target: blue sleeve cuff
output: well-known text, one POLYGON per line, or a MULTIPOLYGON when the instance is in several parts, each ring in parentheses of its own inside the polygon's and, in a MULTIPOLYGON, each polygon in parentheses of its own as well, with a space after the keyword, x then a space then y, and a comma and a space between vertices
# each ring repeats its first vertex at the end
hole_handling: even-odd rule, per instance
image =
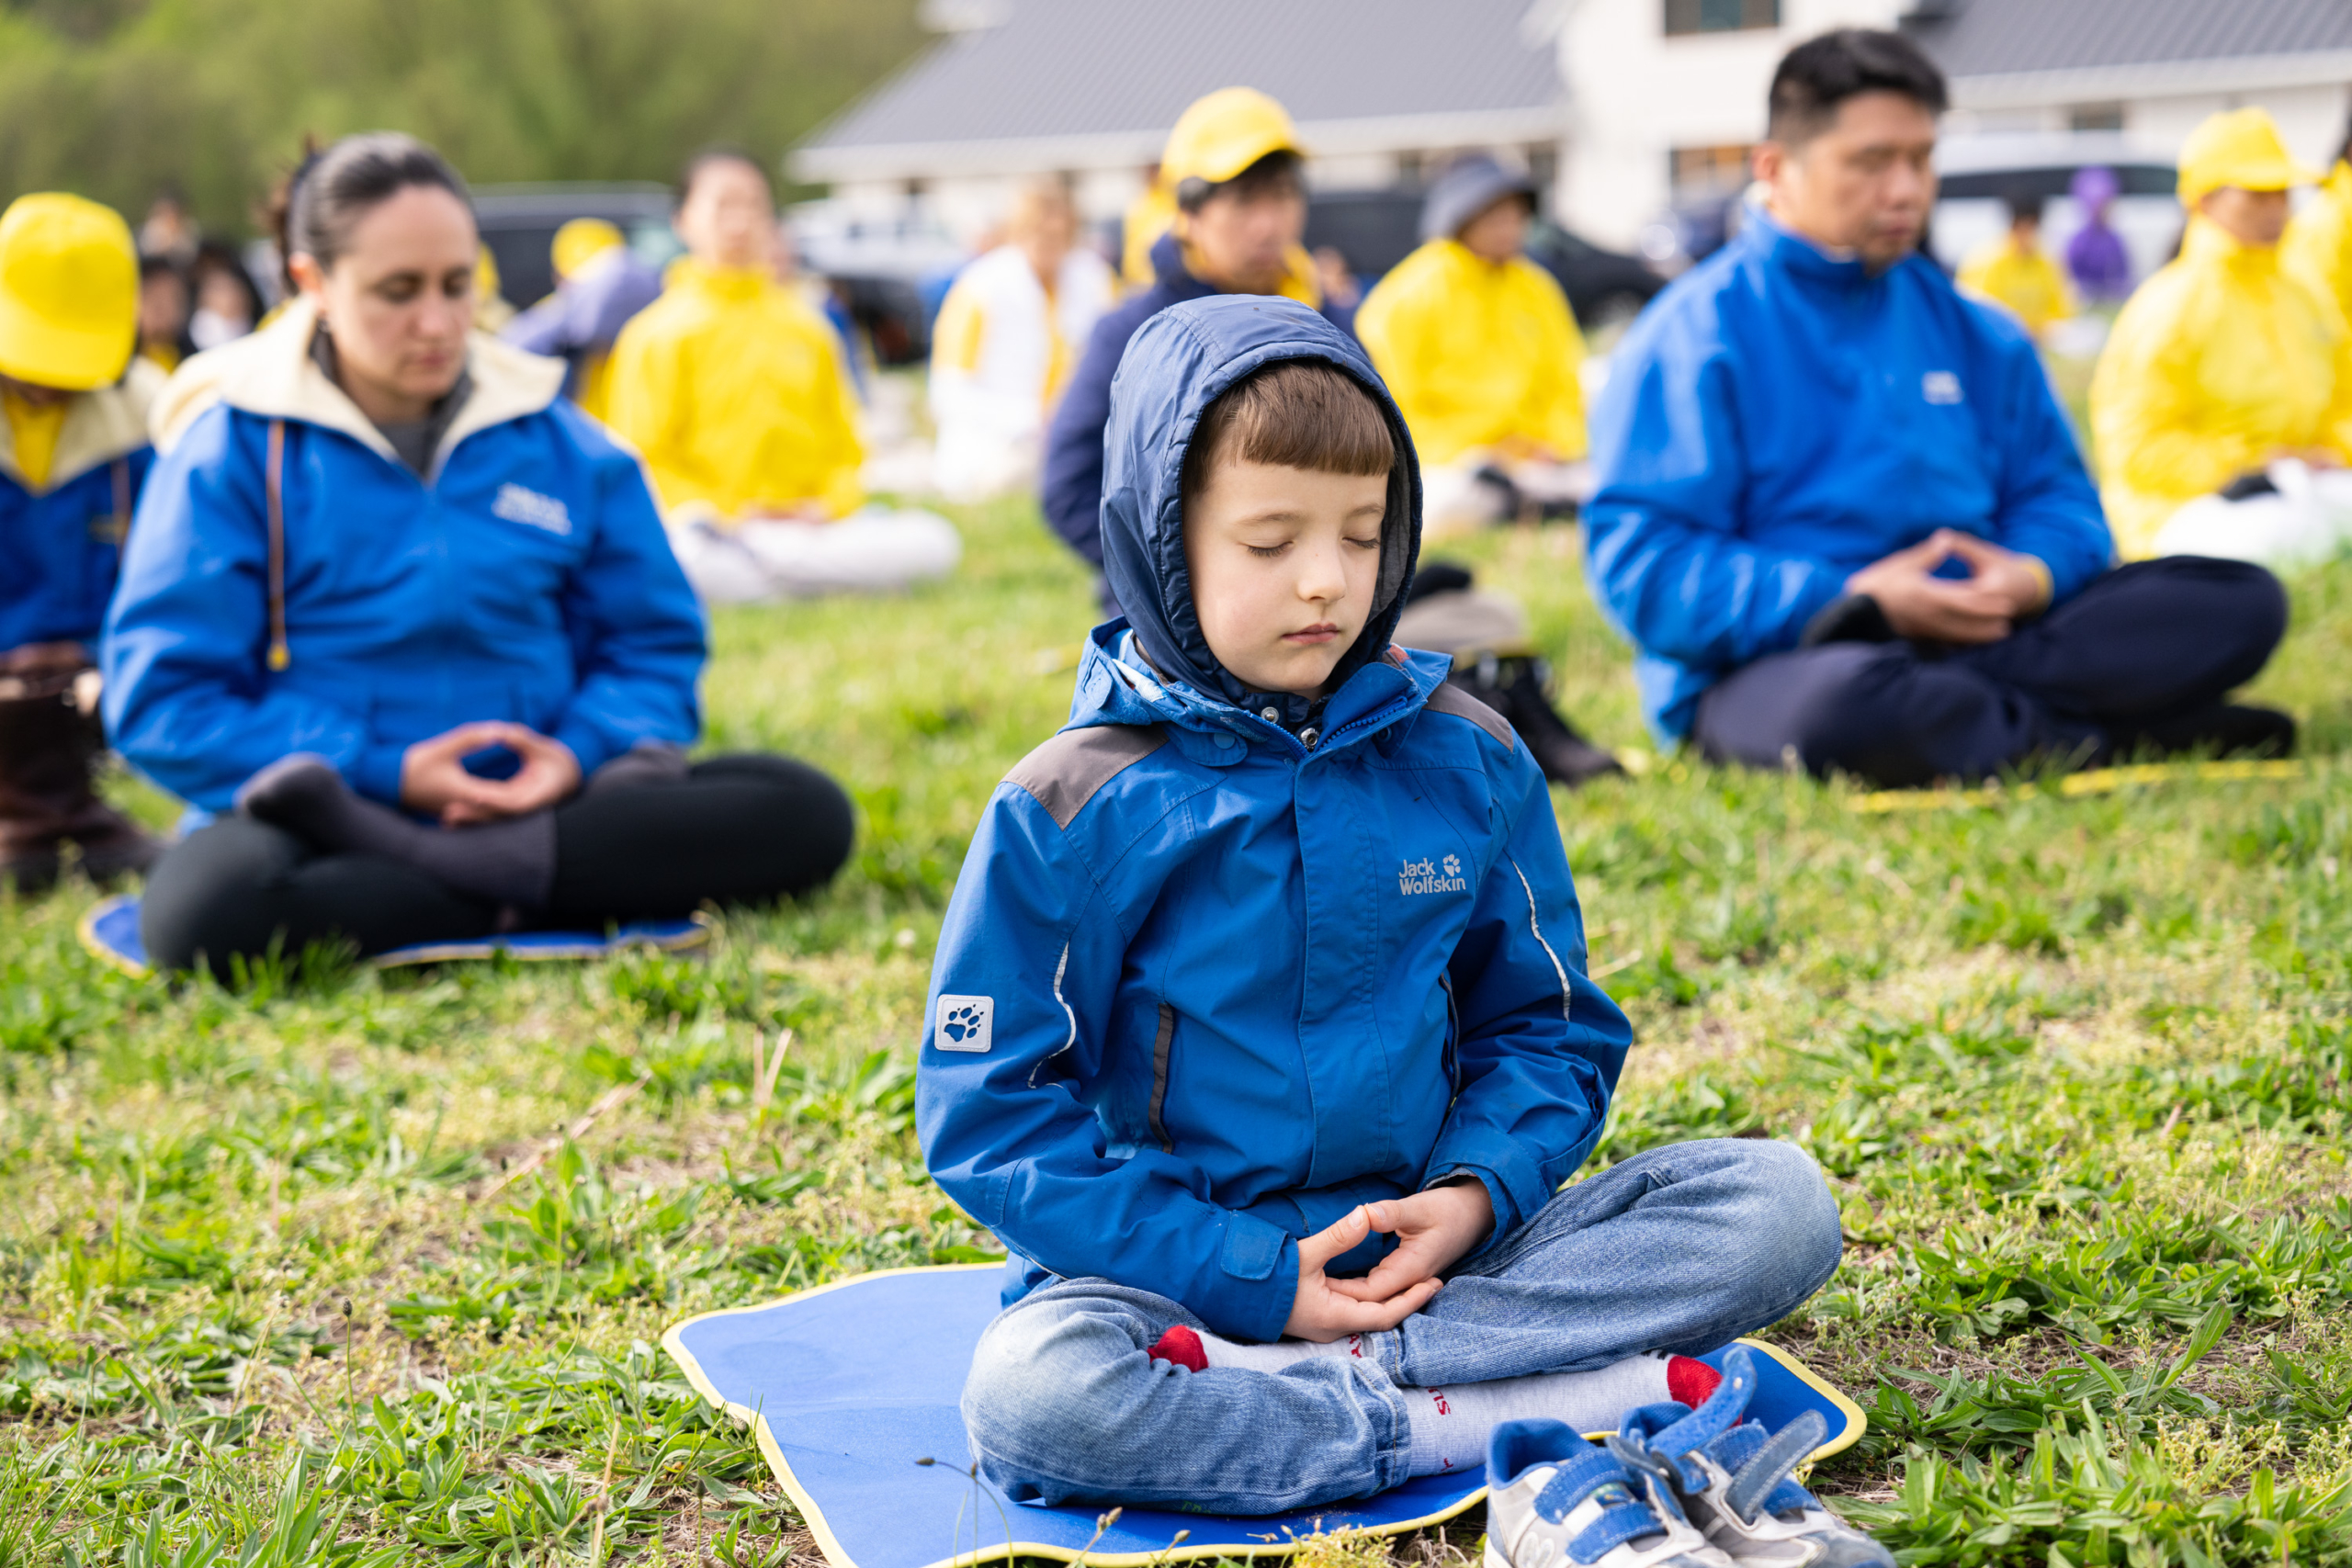
POLYGON ((365 745, 348 767, 347 781, 357 793, 379 803, 396 807, 401 804, 402 765, 405 748, 370 743, 365 745))
POLYGON ((568 716, 554 730, 553 738, 567 746, 574 754, 579 763, 583 782, 602 766, 628 749, 615 746, 599 728, 574 716, 568 716))
POLYGON ((1464 1134, 1444 1136, 1426 1168, 1430 1171, 1450 1173, 1458 1168, 1476 1174, 1487 1188, 1496 1212, 1496 1235, 1507 1234, 1506 1219, 1511 1228, 1540 1213, 1552 1195, 1536 1162, 1513 1139, 1490 1128, 1475 1128, 1464 1134))
POLYGON ((1463 1164, 1435 1174, 1423 1184, 1422 1191, 1445 1183, 1458 1176, 1475 1177, 1487 1190, 1492 1213, 1492 1227, 1480 1247, 1516 1230, 1521 1218, 1510 1195, 1496 1172, 1463 1164))
POLYGON ((1269 1342, 1281 1337, 1296 1300, 1299 1265, 1295 1241, 1281 1227, 1245 1212, 1228 1212, 1214 1288, 1209 1300, 1187 1303, 1215 1332, 1226 1337, 1269 1342))

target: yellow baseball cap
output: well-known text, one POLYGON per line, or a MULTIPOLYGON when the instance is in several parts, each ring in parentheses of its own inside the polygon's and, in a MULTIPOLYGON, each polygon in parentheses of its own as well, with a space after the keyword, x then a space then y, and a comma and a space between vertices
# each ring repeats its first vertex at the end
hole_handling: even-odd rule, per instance
POLYGON ((1281 152, 1303 152, 1291 118, 1281 105, 1262 92, 1249 87, 1229 87, 1208 94, 1187 107, 1169 135, 1161 158, 1160 179, 1174 192, 1190 178, 1214 186, 1230 180, 1270 153, 1281 152))
POLYGON ((2177 194, 2182 203, 2192 205, 2215 189, 2233 186, 2252 191, 2274 191, 2319 183, 2323 175, 2301 164, 2286 151, 2274 121, 2264 108, 2250 107, 2211 115, 2192 130, 2183 145, 2179 161, 2177 194))
POLYGON ((558 279, 570 278, 594 258, 626 243, 619 227, 605 220, 591 216, 571 220, 558 229, 551 243, 551 262, 558 279))
POLYGON ((39 193, 21 197, 0 214, 0 376, 66 390, 87 390, 112 384, 125 372, 135 345, 139 266, 130 231, 123 219, 108 208, 66 193, 39 193))

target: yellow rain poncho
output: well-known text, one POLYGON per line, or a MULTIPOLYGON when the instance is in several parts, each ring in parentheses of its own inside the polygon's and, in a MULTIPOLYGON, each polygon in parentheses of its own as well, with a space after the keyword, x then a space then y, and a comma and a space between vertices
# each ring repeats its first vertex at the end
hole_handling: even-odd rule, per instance
POLYGON ((2245 245, 2202 217, 2190 220, 2179 257, 2155 274, 2127 301, 2099 359, 2090 391, 2090 412, 2109 525, 2125 558, 2144 558, 2163 523, 2182 504, 2220 489, 2290 448, 2324 448, 2352 458, 2352 337, 2336 305, 2281 268, 2278 249, 2245 245))
POLYGON ((2021 244, 2014 233, 2004 235, 1973 254, 1960 270, 1956 279, 1961 288, 1998 303, 2014 313, 2038 341, 2053 322, 2075 316, 2078 306, 2063 270, 2050 255, 2037 246, 2021 244))
POLYGON ((1398 404, 1424 464, 1449 464, 1472 450, 1493 448, 1509 457, 1577 460, 1588 449, 1578 369, 1587 351, 1563 292, 1548 273, 1521 256, 1498 265, 1484 260, 1452 238, 1425 243, 1391 271, 1364 299, 1357 317, 1357 333, 1398 404))
POLYGON ((2308 203, 2291 220, 2280 248, 2281 266, 2335 302, 2339 311, 2352 317, 2352 165, 2339 161, 2308 203))
POLYGON ((666 293, 625 326, 612 352, 607 391, 610 426, 642 453, 665 510, 702 502, 726 519, 817 503, 836 518, 856 509, 864 499, 859 479, 862 452, 839 342, 821 315, 765 271, 719 271, 687 258, 672 266, 666 293))

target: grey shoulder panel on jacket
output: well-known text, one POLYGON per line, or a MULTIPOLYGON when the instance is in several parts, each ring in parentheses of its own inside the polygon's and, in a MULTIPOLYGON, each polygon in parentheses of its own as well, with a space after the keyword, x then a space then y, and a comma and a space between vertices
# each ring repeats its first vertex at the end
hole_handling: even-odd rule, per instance
POLYGON ((1516 736, 1509 722, 1494 710, 1448 680, 1441 683, 1426 701, 1426 708, 1464 718, 1487 732, 1509 751, 1517 750, 1516 736))
POLYGON ((1061 829, 1066 829, 1092 795, 1125 769, 1159 750, 1168 740, 1162 727, 1110 725, 1060 732, 1035 749, 1006 775, 1005 781, 1028 792, 1061 829))

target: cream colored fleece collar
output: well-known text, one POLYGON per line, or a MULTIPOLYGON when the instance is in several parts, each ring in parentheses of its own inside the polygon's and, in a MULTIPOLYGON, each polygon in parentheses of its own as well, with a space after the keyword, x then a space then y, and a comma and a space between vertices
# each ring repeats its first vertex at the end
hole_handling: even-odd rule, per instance
POLYGON ((116 384, 74 395, 68 406, 45 484, 34 488, 27 480, 15 455, 13 431, 6 419, 0 419, 0 471, 27 490, 47 494, 84 474, 148 445, 147 414, 164 384, 162 371, 151 362, 135 356, 122 379, 116 384))
MULTIPOLYGON (((257 333, 193 356, 175 373, 153 408, 150 425, 158 450, 167 450, 196 418, 218 401, 263 418, 300 422, 345 434, 395 464, 401 461, 388 439, 312 359, 309 347, 319 324, 316 308, 301 298, 257 333)), ((429 466, 435 478, 459 441, 481 430, 541 412, 560 396, 566 368, 562 362, 531 355, 479 331, 469 338, 468 360, 473 390, 443 436, 429 466)))

